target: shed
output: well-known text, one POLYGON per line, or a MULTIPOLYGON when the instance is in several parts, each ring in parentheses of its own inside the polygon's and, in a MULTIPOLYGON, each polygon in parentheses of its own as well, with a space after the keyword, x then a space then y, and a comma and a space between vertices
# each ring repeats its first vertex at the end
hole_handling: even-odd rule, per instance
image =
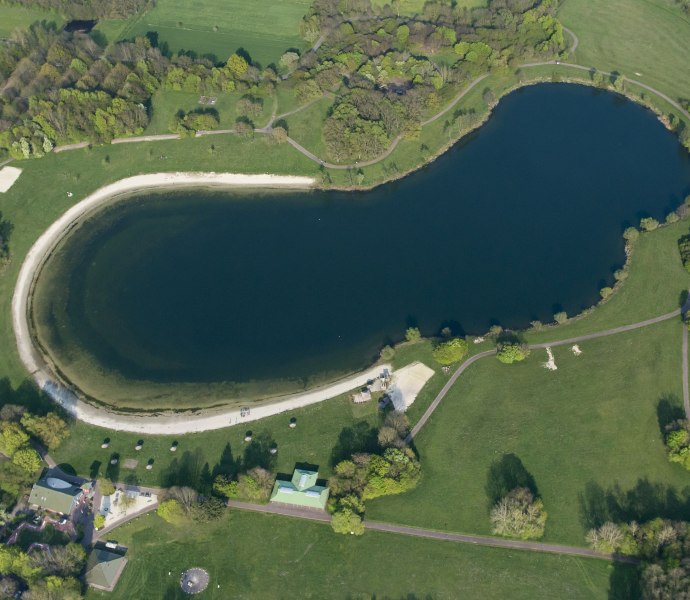
POLYGON ((123 556, 100 548, 96 548, 90 553, 87 563, 85 575, 86 582, 89 586, 106 591, 113 591, 128 560, 123 556))
POLYGON ((328 488, 318 484, 318 471, 296 468, 293 473, 291 480, 276 479, 270 499, 271 502, 277 502, 310 508, 325 510, 329 492, 328 488))

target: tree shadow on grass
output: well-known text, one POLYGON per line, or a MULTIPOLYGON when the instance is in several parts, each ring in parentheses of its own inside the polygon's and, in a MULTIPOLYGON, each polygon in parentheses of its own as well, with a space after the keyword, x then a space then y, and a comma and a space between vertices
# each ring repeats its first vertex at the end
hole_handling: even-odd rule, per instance
POLYGON ((620 523, 634 521, 643 523, 658 517, 674 520, 690 520, 690 487, 686 487, 680 492, 675 488, 662 483, 654 483, 645 478, 638 480, 634 487, 624 492, 618 483, 606 490, 596 482, 589 482, 579 497, 581 522, 586 529, 599 527, 608 521, 620 523))
POLYGON ((219 475, 223 475, 231 478, 235 476, 239 469, 239 459, 236 460, 233 455, 231 447, 229 443, 227 443, 224 448, 218 461, 212 470, 212 476, 214 479, 219 475))
POLYGON ((31 380, 24 380, 17 388, 13 388, 9 379, 6 377, 0 379, 0 406, 11 404, 22 406, 34 414, 43 415, 51 411, 58 412, 62 418, 67 419, 69 416, 56 405, 52 401, 45 393, 41 392, 31 380))
POLYGON ((634 565, 618 563, 611 564, 611 573, 609 579, 609 585, 608 600, 639 600, 642 598, 640 582, 640 572, 638 567, 634 565))
POLYGON ((249 470, 256 467, 261 467, 272 472, 275 462, 275 455, 271 453, 271 448, 275 447, 275 443, 270 433, 264 432, 252 438, 252 440, 245 449, 242 464, 243 470, 249 470))
POLYGON ((184 452, 180 459, 176 458, 172 460, 168 467, 162 475, 163 487, 179 486, 184 487, 191 487, 198 490, 200 479, 204 464, 203 454, 200 448, 196 448, 193 452, 189 451, 184 452))
POLYGON ((521 460, 514 453, 510 453, 504 455, 493 463, 489 469, 487 477, 487 481, 485 489, 488 497, 490 506, 493 506, 515 488, 527 488, 536 496, 538 496, 538 490, 533 476, 525 467, 521 460))
POLYGON ((673 395, 668 395, 661 398, 657 405, 657 418, 660 431, 663 437, 666 433, 666 427, 675 421, 680 419, 684 419, 685 415, 679 399, 673 395))
POLYGON ((330 462, 331 466, 335 466, 341 461, 350 459, 353 454, 364 452, 376 452, 378 448, 377 430, 365 421, 361 421, 352 426, 343 428, 339 434, 338 441, 331 453, 330 462))

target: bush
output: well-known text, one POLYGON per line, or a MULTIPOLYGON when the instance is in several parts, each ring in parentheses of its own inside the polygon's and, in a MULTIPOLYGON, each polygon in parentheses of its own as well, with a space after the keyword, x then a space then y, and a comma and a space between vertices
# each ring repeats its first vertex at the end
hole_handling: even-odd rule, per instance
POLYGON ((521 361, 528 357, 530 353, 529 349, 526 345, 518 343, 514 343, 502 343, 497 346, 497 356, 498 360, 506 364, 510 364, 521 361))
POLYGON ((538 539, 543 537, 547 515, 541 500, 535 497, 528 488, 516 488, 494 506, 490 516, 492 527, 492 534, 523 539, 538 539))
POLYGON ((178 500, 172 499, 168 499, 160 503, 157 510, 157 514, 162 518, 169 523, 176 525, 183 523, 186 519, 186 514, 184 509, 178 500))
POLYGON ((358 535, 362 535, 364 532, 364 525, 361 517, 350 509, 343 509, 334 514, 331 521, 331 526, 336 533, 358 535))
POLYGON ((560 311, 562 312, 555 313, 554 316, 554 321, 559 324, 563 324, 564 323, 568 320, 568 316, 566 312, 564 311, 560 311))
POLYGON ((606 299, 610 297, 612 295, 613 291, 612 287, 606 286, 600 290, 600 295, 602 299, 606 299))
POLYGON ((666 216, 665 222, 668 224, 672 224, 677 222, 681 219, 680 218, 677 212, 673 211, 666 216))
POLYGON ((639 232, 636 228, 632 227, 628 227, 623 234, 624 239, 630 243, 634 243, 639 237, 639 232))
POLYGON ((647 217, 640 220, 640 226, 644 231, 648 232, 656 230, 659 226, 659 222, 655 219, 650 217, 647 217))
POLYGON ((614 277, 616 281, 621 282, 627 279, 629 274, 627 270, 628 269, 619 269, 614 272, 614 277))
POLYGON ((458 362, 467 354, 469 347, 466 341, 460 338, 454 338, 445 342, 438 344, 432 351, 433 358, 441 365, 449 365, 458 362))
POLYGON ((380 355, 381 359, 385 361, 389 361, 393 359, 395 355, 395 351, 394 348, 389 345, 387 345, 382 348, 380 355))
POLYGON ((666 432, 664 440, 667 450, 669 460, 682 465, 686 469, 690 470, 690 423, 686 420, 678 420, 666 426, 666 432))
POLYGON ((101 514, 97 514, 94 516, 93 525, 94 523, 94 528, 98 530, 102 528, 105 524, 105 518, 106 517, 101 514))
POLYGON ((421 338, 421 334, 420 330, 416 327, 409 327, 406 331, 405 335, 406 341, 411 342, 418 342, 421 338))
POLYGON ((98 479, 98 485, 102 496, 109 496, 115 493, 115 488, 113 484, 110 480, 106 479, 98 479))

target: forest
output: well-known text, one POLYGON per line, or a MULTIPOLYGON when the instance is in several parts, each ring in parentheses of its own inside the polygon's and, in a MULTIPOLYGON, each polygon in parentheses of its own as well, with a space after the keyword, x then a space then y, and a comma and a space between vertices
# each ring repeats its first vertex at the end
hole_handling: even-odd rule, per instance
MULTIPOLYGON (((415 136, 425 117, 440 106, 446 88, 459 89, 477 76, 491 70, 514 68, 526 59, 549 59, 560 56, 565 47, 562 27, 555 16, 556 4, 553 0, 492 0, 487 8, 458 8, 443 2, 428 2, 419 17, 397 17, 388 4, 375 10, 367 0, 343 3, 336 0, 316 0, 303 20, 302 35, 311 42, 320 37, 323 42, 317 50, 300 54, 289 49, 277 65, 261 66, 244 52, 228 50, 229 58, 200 57, 191 52, 172 54, 158 46, 156 34, 101 46, 86 33, 61 31, 48 23, 36 23, 27 30, 16 32, 0 49, 0 147, 16 158, 40 157, 56 145, 84 141, 103 143, 118 137, 142 134, 151 118, 151 96, 156 90, 165 89, 212 94, 238 90, 252 97, 271 97, 277 86, 288 86, 302 104, 332 92, 336 97, 321 132, 330 158, 336 161, 360 161, 379 155, 398 136, 415 136)), ((185 130, 197 119, 189 118, 185 130)), ((101 3, 90 3, 93 10, 101 3)))

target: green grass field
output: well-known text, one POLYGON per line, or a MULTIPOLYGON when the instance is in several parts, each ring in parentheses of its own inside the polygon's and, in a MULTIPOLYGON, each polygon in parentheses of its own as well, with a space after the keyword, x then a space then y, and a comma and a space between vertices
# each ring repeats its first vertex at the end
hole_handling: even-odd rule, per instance
POLYGON ((213 54, 223 62, 240 47, 249 53, 253 60, 265 65, 277 62, 282 54, 289 48, 305 49, 306 43, 300 36, 300 22, 310 5, 310 0, 276 0, 270 3, 253 0, 158 0, 154 8, 133 21, 119 33, 122 38, 128 38, 151 31, 158 31, 160 43, 167 43, 172 51, 191 50, 200 54, 213 54))
POLYGON ((690 54, 690 17, 686 15, 670 0, 563 0, 558 16, 565 26, 571 28, 581 40, 575 56, 577 63, 609 71, 618 71, 626 76, 656 87, 673 98, 690 98, 690 70, 687 65, 690 54))
MULTIPOLYGON (((426 2, 426 0, 400 0, 397 4, 391 0, 372 0, 372 5, 382 7, 380 6, 391 5, 395 11, 402 15, 413 15, 421 13, 426 2)), ((458 0, 455 4, 462 7, 471 7, 486 6, 488 0, 458 0)), ((450 0, 446 1, 450 4, 450 0)))
POLYGON ((195 565, 207 569, 211 578, 207 590, 197 597, 201 599, 223 599, 277 598, 408 599, 508 598, 512 600, 567 599, 634 599, 625 584, 633 571, 628 567, 613 567, 604 561, 511 551, 411 538, 370 531, 361 538, 334 534, 327 525, 269 515, 258 515, 236 511, 217 523, 177 529, 166 524, 156 516, 144 516, 112 533, 118 542, 129 546, 129 562, 113 594, 90 591, 86 597, 121 599, 142 598, 173 600, 184 597, 179 591, 178 579, 182 571, 195 565), (608 593, 611 580, 614 589, 608 593))
POLYGON ((15 29, 25 29, 34 22, 41 21, 54 22, 59 28, 65 21, 59 14, 38 9, 31 9, 20 6, 12 6, 0 5, 0 39, 8 37, 15 29))
POLYGON ((631 517, 640 520, 666 512, 671 516, 690 518, 690 474, 667 460, 657 417, 658 404, 664 399, 677 410, 681 408, 681 322, 675 320, 641 330, 579 344, 583 354, 577 358, 567 347, 553 349, 558 371, 549 371, 542 366, 547 359, 546 351, 535 351, 525 363, 509 367, 490 357, 475 363, 456 384, 415 440, 425 474, 419 487, 407 495, 376 500, 368 506, 367 517, 445 530, 491 533, 488 519, 489 501, 485 489, 490 464, 504 454, 515 453, 533 475, 548 512, 546 540, 585 545, 584 534, 592 512, 582 510, 581 503, 597 485, 606 491, 618 484, 624 494, 640 485, 635 494, 639 515, 631 508, 631 517), (649 491, 647 483, 660 486, 656 492, 649 491))

